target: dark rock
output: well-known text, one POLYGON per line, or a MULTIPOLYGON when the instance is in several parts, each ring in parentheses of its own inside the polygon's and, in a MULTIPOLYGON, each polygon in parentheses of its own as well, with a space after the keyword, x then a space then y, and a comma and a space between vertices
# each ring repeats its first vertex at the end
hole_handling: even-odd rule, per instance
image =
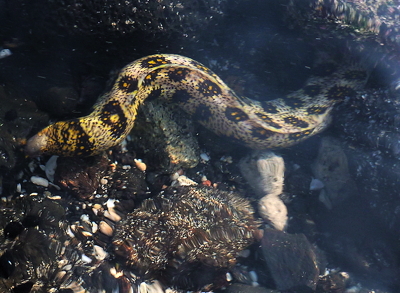
POLYGON ((226 9, 225 1, 216 1, 192 0, 184 2, 172 0, 164 1, 111 1, 107 0, 99 1, 92 1, 70 0, 66 1, 52 0, 44 0, 33 5, 28 1, 19 1, 11 8, 21 10, 21 14, 31 22, 32 28, 35 33, 40 33, 44 31, 48 33, 54 33, 55 27, 62 28, 70 34, 109 36, 114 34, 123 35, 138 31, 145 32, 148 37, 156 34, 173 34, 184 37, 197 29, 206 27, 213 19, 221 16, 226 9))
POLYGON ((92 196, 99 187, 100 181, 106 170, 109 162, 103 157, 97 155, 96 157, 84 158, 68 158, 62 157, 58 158, 54 183, 68 190, 76 196, 82 199, 86 199, 92 196))
POLYGON ((12 136, 14 140, 18 140, 26 139, 29 135, 33 127, 40 125, 45 125, 48 121, 48 116, 42 112, 39 112, 34 102, 30 101, 24 92, 11 85, 2 85, 0 88, 0 99, 2 102, 2 106, 0 109, 0 120, 2 124, 1 128, 8 132, 12 136))
POLYGON ((265 260, 265 264, 273 279, 277 290, 299 290, 299 292, 311 292, 315 290, 318 279, 320 269, 319 267, 317 254, 314 247, 309 242, 305 236, 301 234, 288 234, 283 232, 270 229, 265 229, 263 238, 261 242, 261 249, 265 260))
POLYGON ((324 186, 319 195, 319 200, 329 209, 338 204, 350 196, 355 196, 358 192, 357 187, 349 172, 347 157, 339 141, 330 137, 324 137, 321 141, 319 152, 317 157, 312 166, 313 173, 315 177, 323 182, 324 186))
POLYGON ((373 89, 368 89, 360 92, 355 98, 346 101, 335 110, 335 116, 338 122, 333 125, 335 130, 342 138, 358 148, 373 150, 378 150, 389 156, 399 159, 400 155, 400 104, 398 96, 384 89, 379 90, 373 89))
MULTIPOLYGON (((355 280, 362 282, 364 286, 372 286, 377 288, 394 290, 396 293, 399 285, 396 277, 399 272, 397 261, 399 255, 397 235, 392 233, 385 225, 380 217, 376 215, 372 207, 368 206, 371 202, 371 198, 366 193, 361 196, 350 197, 329 211, 322 208, 313 212, 315 221, 319 232, 318 242, 318 246, 325 251, 329 264, 339 266, 349 272, 355 280)), ((386 209, 385 213, 389 213, 386 209)))
POLYGON ((28 136, 34 127, 38 125, 47 123, 48 119, 47 115, 38 111, 35 104, 27 99, 26 94, 9 85, 2 85, 0 88, 0 98, 2 105, 0 109, 0 169, 3 173, 15 167, 16 163, 18 159, 17 150, 28 136))
POLYGON ((294 27, 311 36, 310 41, 335 40, 335 45, 341 44, 342 47, 346 47, 350 49, 352 55, 357 58, 361 58, 365 64, 369 64, 370 68, 374 68, 380 82, 386 86, 391 86, 393 90, 397 92, 400 90, 399 49, 400 44, 398 36, 399 26, 398 18, 399 14, 399 8, 394 2, 390 2, 378 0, 356 1, 337 0, 325 1, 309 0, 301 1, 294 1, 280 0, 280 4, 287 9, 286 14, 286 20, 294 27))
POLYGON ((79 97, 77 92, 71 87, 57 87, 55 86, 50 88, 42 94, 41 100, 44 101, 41 108, 45 111, 53 116, 58 117, 65 117, 65 115, 69 115, 74 109, 75 111, 76 106, 79 101, 79 97))
POLYGON ((7 212, 7 208, 3 207, 0 210, 2 221, 0 229, 2 230, 9 226, 9 224, 16 220, 23 221, 24 215, 36 216, 39 220, 39 224, 34 227, 28 227, 22 230, 15 239, 0 239, 0 273, 1 277, 0 288, 0 292, 30 292, 29 290, 33 285, 42 286, 43 289, 49 289, 54 286, 59 288, 65 279, 74 274, 74 265, 78 258, 76 251, 65 248, 64 243, 66 236, 65 230, 66 226, 64 209, 58 202, 38 197, 28 197, 16 199, 13 203, 13 208, 15 215, 11 215, 7 212), (61 260, 67 260, 64 265, 68 263, 71 265, 70 270, 63 280, 56 278, 57 274, 62 272, 63 265, 59 266, 61 260))
POLYGON ((107 188, 109 196, 120 199, 134 199, 140 196, 145 195, 148 191, 148 187, 146 182, 145 173, 136 168, 125 169, 119 164, 116 168, 115 172, 112 172, 110 176, 111 178, 109 186, 107 188))

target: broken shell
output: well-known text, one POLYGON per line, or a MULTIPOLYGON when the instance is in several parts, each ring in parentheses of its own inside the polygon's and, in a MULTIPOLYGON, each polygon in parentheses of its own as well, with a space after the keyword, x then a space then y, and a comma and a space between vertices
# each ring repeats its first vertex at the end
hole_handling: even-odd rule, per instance
POLYGON ((50 182, 46 179, 38 176, 32 176, 30 179, 33 184, 45 187, 48 187, 49 183, 50 182))

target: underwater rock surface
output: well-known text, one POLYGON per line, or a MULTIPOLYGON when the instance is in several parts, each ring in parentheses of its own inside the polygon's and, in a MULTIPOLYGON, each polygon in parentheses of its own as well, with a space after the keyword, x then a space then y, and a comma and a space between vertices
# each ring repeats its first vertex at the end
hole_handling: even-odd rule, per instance
MULTIPOLYGON (((119 37, 143 29, 151 34, 158 29, 156 22, 140 28, 127 27, 122 23, 110 26, 107 19, 93 29, 91 23, 106 15, 76 14, 86 27, 70 27, 75 18, 65 19, 60 23, 69 34, 86 36, 73 43, 63 37, 56 40, 40 39, 23 39, 28 45, 21 50, 12 48, 13 55, 1 60, 4 76, 12 76, 24 88, 30 75, 35 77, 32 88, 38 88, 38 75, 46 77, 50 88, 66 86, 53 80, 56 73, 62 81, 78 79, 86 75, 64 70, 72 59, 101 71, 103 79, 111 69, 118 68, 137 57, 161 51, 200 56, 201 60, 228 81, 236 78, 238 93, 263 99, 266 94, 281 96, 292 90, 308 75, 312 52, 329 43, 339 50, 350 47, 356 58, 363 60, 376 70, 371 79, 384 87, 382 91, 363 91, 359 97, 347 100, 336 112, 329 134, 339 140, 348 161, 348 171, 339 174, 356 182, 358 191, 329 210, 318 201, 318 193, 309 190, 312 175, 311 164, 316 158, 321 136, 294 148, 279 151, 287 166, 283 195, 288 212, 288 235, 304 233, 309 241, 301 247, 309 254, 294 253, 298 239, 277 253, 265 249, 272 261, 260 260, 261 252, 252 245, 237 257, 226 257, 238 261, 234 267, 253 278, 241 278, 240 274, 233 274, 232 286, 227 287, 227 292, 277 292, 274 282, 264 276, 270 266, 279 286, 284 286, 282 279, 290 265, 282 267, 280 253, 295 257, 304 256, 309 279, 314 280, 316 272, 311 251, 314 245, 325 250, 329 263, 328 269, 317 281, 316 292, 341 292, 352 291, 398 292, 398 283, 399 187, 399 115, 398 100, 388 92, 389 84, 396 81, 399 65, 396 43, 375 32, 358 31, 362 24, 347 23, 335 17, 316 16, 310 1, 290 1, 307 13, 300 18, 307 24, 291 33, 281 16, 288 18, 288 14, 274 14, 273 1, 255 1, 250 5, 244 0, 240 10, 232 14, 230 23, 221 24, 222 30, 208 30, 204 39, 193 38, 192 48, 175 40, 157 47, 151 38, 128 38, 120 42, 109 36, 117 29, 119 37), (106 40, 85 48, 89 42, 100 35, 106 40), (43 75, 40 70, 48 63, 55 65, 43 75), (65 63, 50 58, 56 52, 65 63)), ((118 148, 108 152, 107 166, 99 164, 91 169, 90 162, 59 162, 58 176, 67 183, 61 191, 50 184, 46 187, 32 184, 31 176, 45 177, 42 167, 48 158, 23 161, 23 166, 13 170, 2 185, 8 184, 7 192, 3 190, 1 206, 4 234, 15 238, 1 238, 0 291, 47 292, 93 292, 97 290, 128 292, 186 292, 178 289, 172 290, 160 282, 171 282, 182 288, 197 288, 214 282, 215 287, 228 285, 224 272, 234 270, 230 268, 208 270, 207 262, 220 263, 213 257, 200 263, 206 270, 196 270, 197 265, 191 263, 186 266, 182 260, 199 253, 161 255, 153 270, 147 260, 154 256, 147 250, 139 260, 145 275, 159 277, 161 281, 145 279, 134 264, 126 265, 125 252, 116 257, 112 240, 123 233, 116 227, 126 227, 126 233, 138 233, 125 219, 126 215, 139 223, 140 232, 157 226, 145 225, 144 219, 165 221, 157 214, 135 215, 134 211, 146 197, 148 203, 167 202, 167 207, 178 203, 169 197, 163 198, 158 191, 171 184, 170 174, 152 167, 147 155, 157 161, 157 154, 141 152, 139 157, 134 154, 131 140, 124 151, 118 148), (20 208, 19 200, 28 201, 35 196, 40 212, 51 206, 53 214, 41 224, 27 227, 24 220, 30 209, 20 208), (15 272, 23 271, 27 262, 37 269, 43 268, 42 261, 52 269, 44 269, 40 275, 31 269, 21 280, 15 277, 10 256, 22 265, 15 272), (147 172, 134 167, 133 158, 141 158, 148 166, 147 172), (216 271, 219 277, 216 281, 207 273, 216 271), (54 252, 61 257, 58 261, 53 259, 54 252), (177 268, 183 269, 184 274, 177 274, 177 268), (11 245, 21 249, 17 253, 11 245), (91 173, 97 178, 91 182, 91 173), (43 240, 43 246, 34 243, 43 240), (50 205, 48 200, 58 202, 50 205)), ((207 147, 199 138, 203 162, 196 168, 176 171, 201 184, 207 184, 217 189, 236 190, 252 199, 253 194, 238 170, 237 163, 247 152, 242 148, 222 147, 211 138, 207 147)), ((166 31, 156 32, 163 34, 182 34, 203 25, 202 20, 188 27, 172 27, 178 16, 174 15, 166 31)), ((29 19, 40 19, 46 10, 60 1, 35 1, 39 8, 51 3, 38 13, 35 9, 29 19)), ((369 1, 324 1, 324 6, 339 3, 352 7, 369 1)), ((19 1, 0 1, 0 8, 18 6, 19 1)), ((148 232, 153 235, 181 228, 176 226, 148 232)), ((159 243, 151 243, 155 250, 165 251, 162 238, 159 243)), ((71 10, 54 12, 70 15, 77 12, 78 6, 71 10)), ((15 116, 15 110, 6 114, 12 126, 15 116)), ((179 247, 177 238, 166 248, 179 247)), ((212 226, 215 218, 209 218, 203 225, 212 226)), ((120 8, 106 6, 106 13, 120 8)), ((187 213, 177 208, 176 217, 187 213)), ((396 14, 396 10, 390 2, 387 7, 396 14)), ((73 87, 81 96, 82 86, 73 87)), ((144 236, 133 243, 150 239, 144 236)), ((306 285, 306 290, 313 291, 315 287, 306 285)), ((48 125, 48 117, 39 126, 48 125)), ((287 278, 296 281, 298 274, 287 278)), ((6 148, 17 154, 16 148, 6 148)), ((328 8, 318 10, 327 14, 328 8)), ((61 1, 67 4, 80 1, 61 1)), ((44 94, 44 99, 55 97, 44 94)), ((0 16, 7 15, 0 9, 0 16)), ((55 112, 66 113, 54 108, 55 112)))
POLYGON ((265 229, 263 238, 261 241, 261 250, 265 259, 265 263, 272 276, 277 289, 282 291, 307 292, 308 289, 315 290, 319 275, 319 270, 318 257, 315 249, 304 235, 298 234, 289 234, 279 231, 265 229))
POLYGON ((106 0, 98 1, 92 0, 88 1, 74 0, 61 1, 57 0, 41 0, 32 5, 29 1, 19 0, 9 6, 15 9, 21 9, 26 16, 30 17, 34 14, 38 14, 34 27, 49 32, 53 32, 53 26, 58 26, 72 34, 107 36, 114 34, 123 35, 138 31, 144 32, 149 36, 153 34, 183 35, 192 34, 208 24, 215 18, 221 16, 226 9, 226 1, 216 0, 207 1, 201 0, 178 1, 174 0, 152 1, 147 0, 143 1, 138 0, 130 1, 114 1, 106 0), (41 18, 39 12, 47 16, 41 18))

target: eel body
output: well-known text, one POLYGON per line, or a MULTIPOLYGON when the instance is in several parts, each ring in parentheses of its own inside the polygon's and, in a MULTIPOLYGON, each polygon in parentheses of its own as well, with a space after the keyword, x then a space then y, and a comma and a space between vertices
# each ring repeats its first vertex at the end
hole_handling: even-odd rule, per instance
POLYGON ((31 157, 43 154, 67 156, 89 156, 97 154, 118 144, 128 135, 134 125, 139 105, 145 101, 161 97, 179 106, 201 124, 217 134, 254 149, 271 149, 291 146, 325 129, 330 121, 330 113, 334 105, 345 98, 354 96, 357 90, 364 86, 367 75, 366 71, 357 64, 341 66, 333 62, 318 64, 313 70, 313 74, 302 89, 291 93, 283 98, 261 102, 238 96, 212 71, 197 61, 179 55, 167 54, 159 54, 141 58, 129 64, 121 70, 111 90, 99 98, 89 115, 66 121, 60 121, 48 126, 28 140, 25 150, 31 157))

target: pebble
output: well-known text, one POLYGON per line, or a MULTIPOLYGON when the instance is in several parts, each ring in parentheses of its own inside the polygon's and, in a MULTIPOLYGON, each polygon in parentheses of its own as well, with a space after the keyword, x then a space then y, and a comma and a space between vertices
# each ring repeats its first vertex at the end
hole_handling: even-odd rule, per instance
POLYGON ((98 204, 94 204, 93 207, 93 209, 100 210, 102 207, 102 205, 98 204))
POLYGON ((96 233, 98 229, 98 224, 94 222, 92 222, 92 233, 96 233))
POLYGON ((171 186, 194 186, 199 184, 196 182, 184 175, 180 176, 176 179, 176 180, 172 182, 171 186))
POLYGON ((54 196, 51 195, 46 197, 52 200, 61 200, 62 197, 58 195, 54 195, 54 196))
POLYGON ((206 181, 202 181, 202 185, 206 186, 210 186, 208 187, 212 186, 212 182, 209 180, 204 180, 206 181))
POLYGON ((98 209, 92 208, 92 210, 95 216, 96 215, 97 217, 99 210, 98 209))
POLYGON ((89 218, 88 214, 83 214, 80 216, 80 220, 87 223, 91 223, 89 218))
POLYGON ((56 280, 61 280, 65 277, 66 273, 66 271, 59 271, 56 276, 56 280))
POLYGON ((70 264, 66 265, 62 268, 67 271, 73 270, 72 269, 72 265, 70 264))
POLYGON ((72 232, 71 227, 67 227, 69 228, 66 230, 67 235, 68 235, 72 238, 76 237, 74 236, 76 235, 72 232))
POLYGON ((256 272, 254 271, 249 271, 249 275, 252 281, 256 283, 258 282, 258 277, 256 272))
POLYGON ((113 208, 110 208, 104 212, 104 216, 109 219, 115 222, 117 222, 121 220, 121 216, 118 215, 113 208))
POLYGON ((121 145, 121 152, 124 153, 128 152, 127 147, 127 140, 125 139, 121 142, 120 147, 121 145))
POLYGON ((49 183, 50 182, 46 179, 42 177, 36 176, 32 176, 30 179, 33 184, 45 187, 48 187, 49 183))
POLYGON ((123 276, 123 271, 117 271, 115 267, 111 267, 113 268, 110 268, 110 274, 116 278, 117 279, 123 276))
POLYGON ((176 173, 171 174, 170 179, 173 181, 177 180, 179 178, 180 174, 178 172, 174 172, 176 173))
POLYGON ((138 169, 142 171, 146 171, 147 167, 147 165, 140 160, 136 159, 134 159, 135 164, 138 169))
POLYGON ((91 232, 85 231, 81 231, 81 234, 86 237, 91 237, 93 234, 91 232))
POLYGON ((22 187, 20 183, 18 183, 16 187, 16 191, 19 193, 21 193, 22 189, 22 187))
POLYGON ((108 199, 106 203, 107 208, 110 209, 115 207, 115 200, 113 199, 108 199))
POLYGON ((100 260, 104 260, 107 256, 108 255, 106 251, 101 247, 97 245, 92 246, 94 247, 95 254, 97 259, 100 260))
POLYGON ((210 160, 209 154, 208 156, 206 153, 202 153, 201 152, 200 157, 203 161, 207 161, 206 162, 210 160))
POLYGON ((232 275, 228 272, 226 274, 226 280, 229 282, 231 282, 233 279, 232 275))
POLYGON ((51 197, 52 195, 52 193, 47 190, 43 192, 43 196, 47 197, 51 197))
POLYGON ((115 172, 117 168, 117 163, 112 163, 109 165, 110 169, 111 172, 115 172))
POLYGON ((113 234, 113 230, 111 226, 107 223, 104 221, 100 221, 99 226, 99 228, 100 232, 101 232, 107 236, 111 237, 113 234))

